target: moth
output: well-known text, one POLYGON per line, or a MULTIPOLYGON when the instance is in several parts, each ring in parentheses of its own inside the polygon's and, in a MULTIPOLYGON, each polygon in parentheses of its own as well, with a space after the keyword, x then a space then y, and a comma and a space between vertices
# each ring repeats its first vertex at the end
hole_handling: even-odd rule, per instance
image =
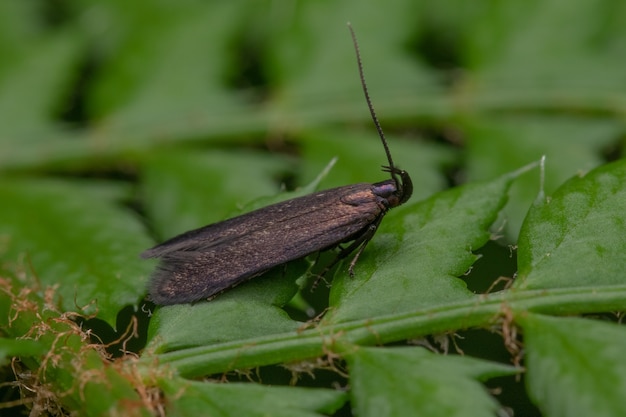
POLYGON ((390 175, 390 179, 374 183, 362 183, 333 188, 275 204, 223 221, 178 235, 142 253, 142 258, 159 258, 160 262, 149 283, 149 298, 158 305, 182 304, 211 298, 224 291, 261 274, 274 267, 316 252, 340 248, 332 265, 356 251, 349 267, 350 276, 354 275, 354 267, 360 255, 374 235, 385 214, 391 209, 404 203, 411 197, 413 186, 409 174, 394 165, 388 145, 372 104, 365 81, 360 51, 354 31, 348 23, 355 49, 360 79, 366 101, 386 154, 388 165, 381 168, 390 175))

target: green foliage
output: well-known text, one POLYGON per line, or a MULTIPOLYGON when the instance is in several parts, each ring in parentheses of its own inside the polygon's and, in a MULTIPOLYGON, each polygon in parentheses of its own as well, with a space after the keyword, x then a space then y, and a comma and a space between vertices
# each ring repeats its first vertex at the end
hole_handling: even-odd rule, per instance
POLYGON ((623 376, 626 369, 621 348, 626 342, 626 334, 619 326, 581 318, 556 318, 532 314, 519 320, 527 340, 528 387, 530 395, 545 408, 547 414, 554 416, 580 416, 592 414, 598 416, 615 416, 623 412, 623 393, 626 388, 623 376), (588 374, 587 378, 579 378, 584 374, 588 374))
POLYGON ((394 0, 383 5, 359 1, 267 2, 66 0, 28 2, 13 0, 0 3, 0 247, 0 408, 61 415, 99 415, 451 416, 517 415, 620 416, 625 406, 626 362, 622 353, 626 336, 620 318, 626 306, 626 161, 623 157, 626 84, 624 61, 626 5, 612 0, 473 2, 394 0), (378 167, 386 162, 361 91, 346 21, 351 21, 359 38, 369 89, 396 163, 411 173, 416 191, 408 203, 388 214, 349 277, 346 262, 335 267, 312 292, 312 281, 334 254, 312 255, 273 270, 208 302, 158 308, 145 299, 147 281, 155 263, 138 257, 143 250, 175 234, 320 188, 387 179, 378 167))
POLYGON ((356 413, 361 416, 391 416, 398 415, 398 411, 420 415, 432 415, 469 416, 494 414, 498 409, 498 404, 477 380, 485 379, 500 375, 515 374, 515 368, 464 357, 448 357, 437 355, 422 349, 402 347, 393 349, 379 348, 356 348, 354 352, 346 355, 350 369, 352 385, 352 398, 356 413), (389 396, 387 392, 394 392, 394 396, 389 396))
POLYGON ((251 417, 272 415, 278 417, 314 417, 332 413, 342 406, 345 401, 346 394, 338 390, 322 389, 311 389, 292 387, 274 387, 255 384, 219 384, 208 382, 197 382, 175 378, 171 380, 162 381, 165 394, 171 402, 171 414, 176 415, 197 415, 226 416, 233 415, 233 410, 251 417), (185 395, 180 395, 182 386, 185 395))
MULTIPOLYGON (((30 264, 41 285, 55 287, 55 294, 63 311, 75 311, 80 307, 83 314, 97 314, 99 318, 113 323, 118 311, 127 304, 135 304, 140 297, 151 269, 136 256, 128 257, 128 253, 136 253, 150 243, 136 217, 116 203, 125 191, 120 187, 90 181, 86 183, 44 179, 29 179, 8 178, 0 183, 0 193, 5 204, 0 206, 0 216, 3 220, 0 231, 5 238, 4 256, 12 260, 24 259, 25 263, 30 264), (109 289, 103 293, 102 288, 109 289)), ((20 285, 29 285, 23 280, 20 285)))

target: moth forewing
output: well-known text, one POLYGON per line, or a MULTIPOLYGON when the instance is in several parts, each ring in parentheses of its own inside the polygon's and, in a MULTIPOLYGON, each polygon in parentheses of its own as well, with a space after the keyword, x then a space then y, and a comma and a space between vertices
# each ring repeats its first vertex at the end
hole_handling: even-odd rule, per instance
POLYGON ((341 243, 351 240, 384 213, 385 209, 373 191, 373 185, 364 183, 341 187, 282 202, 221 222, 185 233, 144 252, 142 256, 146 258, 158 257, 161 261, 152 279, 149 290, 151 299, 158 304, 172 304, 197 301, 204 298, 208 298, 277 266, 320 250, 330 249, 341 243))

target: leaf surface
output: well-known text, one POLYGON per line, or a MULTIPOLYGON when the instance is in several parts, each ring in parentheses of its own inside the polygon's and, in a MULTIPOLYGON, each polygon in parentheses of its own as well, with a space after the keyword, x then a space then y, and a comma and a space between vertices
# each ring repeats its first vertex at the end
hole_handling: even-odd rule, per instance
POLYGON ((532 314, 520 320, 524 333, 527 368, 528 366, 527 385, 530 395, 547 416, 618 416, 623 412, 626 402, 623 394, 626 390, 626 361, 623 354, 623 347, 626 343, 626 331, 622 325, 579 318, 557 318, 532 314))
POLYGON ((124 306, 136 303, 144 295, 146 282, 151 266, 139 259, 138 254, 151 243, 143 228, 132 214, 114 201, 125 195, 122 188, 95 183, 75 184, 70 182, 45 180, 5 180, 0 183, 0 198, 4 203, 0 205, 0 234, 5 242, 6 250, 2 257, 13 262, 19 260, 37 276, 38 284, 21 282, 42 292, 50 286, 63 311, 78 311, 86 315, 95 313, 114 327, 117 313, 124 306))

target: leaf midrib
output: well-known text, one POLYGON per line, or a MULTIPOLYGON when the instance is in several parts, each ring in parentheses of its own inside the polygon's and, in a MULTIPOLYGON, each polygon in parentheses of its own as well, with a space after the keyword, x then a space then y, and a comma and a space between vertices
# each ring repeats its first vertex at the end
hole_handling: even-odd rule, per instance
MULTIPOLYGON (((426 308, 404 313, 342 323, 323 325, 293 333, 276 334, 212 345, 194 347, 156 355, 158 363, 170 366, 184 377, 195 377, 224 372, 232 370, 300 360, 332 353, 340 355, 353 345, 379 345, 442 332, 490 325, 506 314, 523 314, 529 311, 554 315, 609 311, 626 309, 626 285, 601 286, 527 291, 508 290, 492 294, 478 295, 470 300, 426 308)), ((155 356, 146 354, 138 361, 144 375, 149 376, 153 370, 155 356)))

